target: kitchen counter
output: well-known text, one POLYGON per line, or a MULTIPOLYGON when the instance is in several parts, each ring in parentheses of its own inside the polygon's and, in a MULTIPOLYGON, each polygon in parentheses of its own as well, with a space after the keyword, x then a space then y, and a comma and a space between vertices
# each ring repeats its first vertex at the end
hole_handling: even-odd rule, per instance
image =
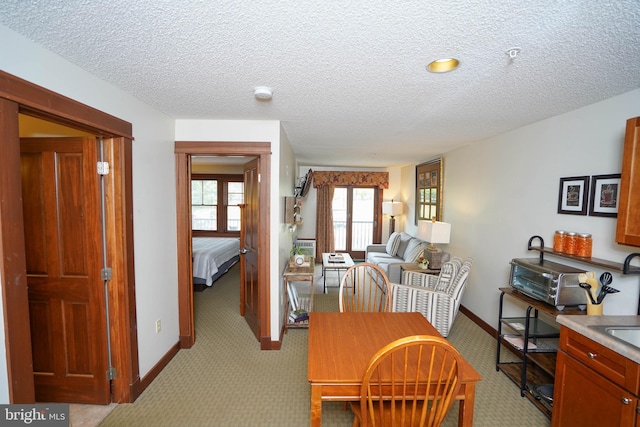
POLYGON ((603 331, 589 327, 591 326, 636 326, 640 328, 640 316, 635 315, 619 316, 609 316, 611 315, 599 316, 569 315, 558 315, 555 320, 560 324, 600 344, 633 361, 640 364, 640 349, 632 345, 615 338, 603 331))

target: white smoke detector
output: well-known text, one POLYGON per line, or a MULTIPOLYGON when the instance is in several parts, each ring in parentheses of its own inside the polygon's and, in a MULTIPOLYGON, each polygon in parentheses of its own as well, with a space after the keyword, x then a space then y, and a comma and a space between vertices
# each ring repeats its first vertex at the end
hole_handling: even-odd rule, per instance
POLYGON ((254 95, 256 99, 265 101, 271 99, 273 94, 271 88, 264 86, 258 86, 254 88, 254 95))

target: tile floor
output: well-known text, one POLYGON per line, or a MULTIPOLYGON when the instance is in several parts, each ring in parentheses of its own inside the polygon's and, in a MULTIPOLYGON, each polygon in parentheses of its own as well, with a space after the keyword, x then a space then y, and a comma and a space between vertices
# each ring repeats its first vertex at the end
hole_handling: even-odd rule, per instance
POLYGON ((117 405, 115 402, 108 405, 96 405, 74 404, 70 404, 70 427, 97 427, 100 423, 117 405))

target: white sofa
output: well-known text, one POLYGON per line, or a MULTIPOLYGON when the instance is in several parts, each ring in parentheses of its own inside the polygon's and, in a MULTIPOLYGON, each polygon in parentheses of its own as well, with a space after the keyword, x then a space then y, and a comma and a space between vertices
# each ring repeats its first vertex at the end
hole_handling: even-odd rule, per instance
POLYGON ((401 233, 393 232, 386 244, 373 244, 366 247, 365 261, 378 266, 387 274, 390 282, 395 283, 400 283, 401 279, 401 264, 415 264, 418 258, 426 248, 428 244, 424 241, 408 234, 404 232, 401 233))
POLYGON ((444 337, 448 336, 458 311, 472 265, 472 258, 467 258, 464 262, 458 257, 452 257, 450 261, 443 263, 440 276, 435 276, 413 271, 404 271, 401 283, 392 283, 392 312, 420 312, 444 337))

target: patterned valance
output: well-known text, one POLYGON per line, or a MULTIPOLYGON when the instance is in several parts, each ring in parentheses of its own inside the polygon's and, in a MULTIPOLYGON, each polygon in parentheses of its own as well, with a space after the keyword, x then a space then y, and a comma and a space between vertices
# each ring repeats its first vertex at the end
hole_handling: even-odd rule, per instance
POLYGON ((333 171, 313 171, 314 188, 325 186, 358 186, 376 186, 382 189, 389 189, 389 176, 388 172, 373 172, 333 171))

